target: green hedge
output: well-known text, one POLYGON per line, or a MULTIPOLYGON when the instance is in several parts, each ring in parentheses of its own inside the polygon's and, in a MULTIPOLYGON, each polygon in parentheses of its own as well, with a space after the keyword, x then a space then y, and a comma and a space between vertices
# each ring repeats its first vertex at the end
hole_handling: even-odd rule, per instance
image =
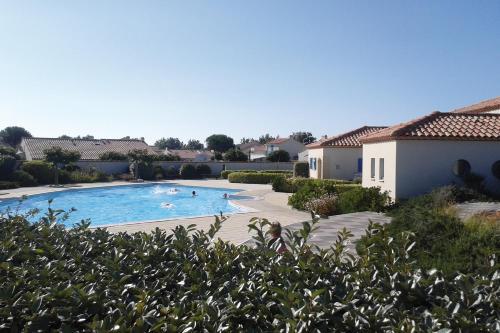
POLYGON ((261 184, 271 184, 276 177, 283 177, 283 173, 275 173, 249 172, 251 173, 245 172, 234 172, 229 174, 228 178, 229 182, 234 183, 238 183, 261 184))
POLYGON ((351 181, 332 179, 313 179, 309 178, 293 177, 295 178, 290 178, 276 179, 273 183, 273 190, 277 192, 294 193, 304 186, 315 186, 313 187, 331 186, 341 184, 352 184, 351 181))
POLYGON ((348 257, 345 250, 350 238, 347 232, 340 233, 332 251, 311 249, 308 240, 315 224, 305 223, 302 230, 294 232, 287 246, 289 250, 281 255, 276 253, 275 245, 265 233, 270 223, 265 220, 255 220, 249 226, 256 236, 256 247, 236 246, 218 239, 219 221, 204 231, 178 225, 172 232, 156 229, 150 233, 111 233, 104 229, 89 229, 85 223, 69 229, 58 223, 55 215, 64 213, 51 211, 38 222, 31 223, 24 215, 0 216, 0 291, 0 327, 7 332, 271 332, 491 332, 498 330, 498 293, 500 281, 493 268, 485 272, 448 278, 435 270, 423 270, 415 264, 411 235, 405 234, 405 242, 396 244, 382 227, 368 230, 368 236, 377 235, 383 251, 370 251, 358 257, 348 257))
POLYGON ((226 179, 228 179, 228 176, 232 173, 236 172, 253 173, 265 173, 282 174, 287 176, 291 176, 293 175, 293 171, 285 170, 225 170, 221 172, 221 178, 226 179))
POLYGON ((309 163, 307 162, 298 162, 294 163, 294 169, 293 173, 294 177, 299 177, 308 178, 309 176, 309 163))
POLYGON ((53 164, 45 161, 40 161, 26 161, 22 164, 21 169, 26 172, 33 176, 39 184, 52 184, 54 181, 54 169, 53 164))
POLYGON ((351 190, 360 188, 360 185, 356 184, 348 184, 329 182, 321 181, 323 182, 307 182, 301 187, 293 194, 289 197, 288 202, 293 208, 301 210, 306 210, 306 205, 310 200, 318 198, 327 194, 337 194, 339 197, 339 201, 342 194, 343 193, 351 190))
POLYGON ((8 181, 0 181, 0 190, 13 189, 20 187, 18 186, 20 185, 16 182, 8 181))

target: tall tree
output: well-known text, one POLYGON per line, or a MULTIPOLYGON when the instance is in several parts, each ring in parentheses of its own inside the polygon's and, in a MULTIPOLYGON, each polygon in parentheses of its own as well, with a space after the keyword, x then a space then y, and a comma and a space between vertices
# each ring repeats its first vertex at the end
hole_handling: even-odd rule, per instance
POLYGON ((186 149, 193 150, 201 150, 205 147, 204 146, 199 140, 191 139, 187 142, 187 143, 184 148, 186 149))
POLYGON ((72 139, 72 137, 64 134, 58 137, 60 139, 72 139))
POLYGON ((245 137, 241 138, 240 143, 240 144, 244 144, 249 143, 256 141, 256 140, 252 138, 248 138, 245 137))
POLYGON ((44 150, 45 158, 46 161, 50 162, 54 165, 55 169, 55 184, 58 185, 59 167, 63 167, 67 164, 75 162, 80 159, 81 155, 78 151, 74 151, 64 150, 60 147, 52 147, 52 148, 44 150))
POLYGON ((177 138, 170 137, 168 138, 162 138, 156 141, 154 145, 158 148, 161 149, 182 149, 183 145, 183 143, 177 138))
POLYGON ((290 160, 290 156, 288 152, 284 150, 278 150, 274 151, 267 156, 267 160, 273 162, 289 162, 290 160))
POLYGON ((207 149, 212 150, 223 153, 230 149, 234 147, 234 140, 226 135, 222 134, 215 134, 208 137, 207 137, 206 141, 207 149))
POLYGON ((0 139, 5 143, 9 145, 14 147, 18 145, 23 137, 32 137, 32 135, 25 129, 21 127, 15 126, 10 126, 12 127, 7 127, 1 131, 0 132, 0 139))
POLYGON ((277 139, 276 138, 272 136, 268 133, 264 134, 266 135, 261 135, 258 140, 260 144, 265 144, 275 139, 277 139))
POLYGON ((312 143, 316 141, 316 139, 312 134, 311 132, 304 132, 301 131, 297 132, 293 132, 291 136, 290 137, 297 141, 302 143, 304 144, 308 144, 312 143))
POLYGON ((228 150, 227 150, 223 157, 225 161, 248 161, 248 157, 245 153, 238 149, 232 148, 228 150))

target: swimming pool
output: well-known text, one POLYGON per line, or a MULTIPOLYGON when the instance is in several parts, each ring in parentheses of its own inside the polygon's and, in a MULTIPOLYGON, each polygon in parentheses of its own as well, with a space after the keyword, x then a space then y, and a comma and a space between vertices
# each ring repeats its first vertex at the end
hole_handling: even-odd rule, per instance
MULTIPOLYGON (((92 227, 140 222, 192 217, 218 215, 221 211, 225 214, 244 212, 243 208, 224 199, 224 194, 232 195, 240 190, 183 186, 172 184, 139 184, 83 189, 76 189, 30 196, 19 204, 19 200, 9 199, 0 202, 0 212, 5 211, 8 207, 15 208, 20 204, 20 211, 25 212, 31 209, 41 209, 39 215, 46 212, 48 207, 48 200, 52 199, 51 208, 67 210, 77 208, 75 212, 71 213, 68 220, 64 221, 65 225, 69 227, 83 219, 90 219, 92 227), (194 190, 197 196, 191 195, 194 190)), ((238 198, 231 196, 231 200, 238 198)))

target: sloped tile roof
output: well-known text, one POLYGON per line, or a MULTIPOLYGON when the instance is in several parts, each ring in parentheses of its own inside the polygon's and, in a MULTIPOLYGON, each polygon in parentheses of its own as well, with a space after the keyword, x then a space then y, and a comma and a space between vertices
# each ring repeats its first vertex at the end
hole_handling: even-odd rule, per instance
POLYGON ((267 143, 268 144, 280 144, 284 143, 290 139, 291 138, 277 138, 267 143))
POLYGON ((39 160, 44 159, 45 155, 43 152, 45 149, 49 149, 53 147, 60 147, 65 150, 78 151, 81 155, 81 160, 98 160, 100 155, 106 152, 116 152, 126 154, 130 151, 136 149, 147 150, 149 154, 156 154, 154 150, 143 141, 130 139, 131 140, 107 139, 92 140, 80 139, 39 138, 23 138, 22 147, 35 160, 39 160))
POLYGON ((360 148, 363 146, 359 140, 360 137, 379 131, 386 128, 382 126, 364 126, 354 130, 340 135, 328 138, 323 138, 320 140, 310 144, 305 147, 309 149, 332 147, 339 147, 350 148, 348 147, 356 148, 360 148))
POLYGON ((496 110, 500 110, 500 96, 495 98, 483 101, 469 106, 460 108, 453 111, 451 112, 458 113, 482 113, 491 111, 496 110))
POLYGON ((215 154, 210 151, 202 150, 190 150, 181 149, 177 150, 168 150, 167 152, 170 154, 177 156, 182 160, 190 160, 194 159, 198 156, 203 155, 208 157, 209 158, 213 157, 214 155, 215 154))
POLYGON ((449 113, 435 112, 431 114, 408 122, 393 126, 363 137, 359 140, 364 143, 398 140, 416 140, 420 139, 435 140, 450 140, 493 141, 500 141, 500 114, 480 114, 458 113, 449 113))

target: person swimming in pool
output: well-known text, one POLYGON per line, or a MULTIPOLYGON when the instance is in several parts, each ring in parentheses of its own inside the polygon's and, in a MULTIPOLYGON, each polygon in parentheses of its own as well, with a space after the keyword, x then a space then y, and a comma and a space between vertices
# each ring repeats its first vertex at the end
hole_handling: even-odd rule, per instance
POLYGON ((197 195, 196 191, 192 191, 192 197, 198 196, 197 195))
POLYGON ((227 193, 224 193, 223 196, 224 199, 228 199, 228 197, 229 197, 227 193))
POLYGON ((173 207, 173 204, 167 202, 163 202, 161 205, 161 208, 165 208, 169 209, 173 207))

